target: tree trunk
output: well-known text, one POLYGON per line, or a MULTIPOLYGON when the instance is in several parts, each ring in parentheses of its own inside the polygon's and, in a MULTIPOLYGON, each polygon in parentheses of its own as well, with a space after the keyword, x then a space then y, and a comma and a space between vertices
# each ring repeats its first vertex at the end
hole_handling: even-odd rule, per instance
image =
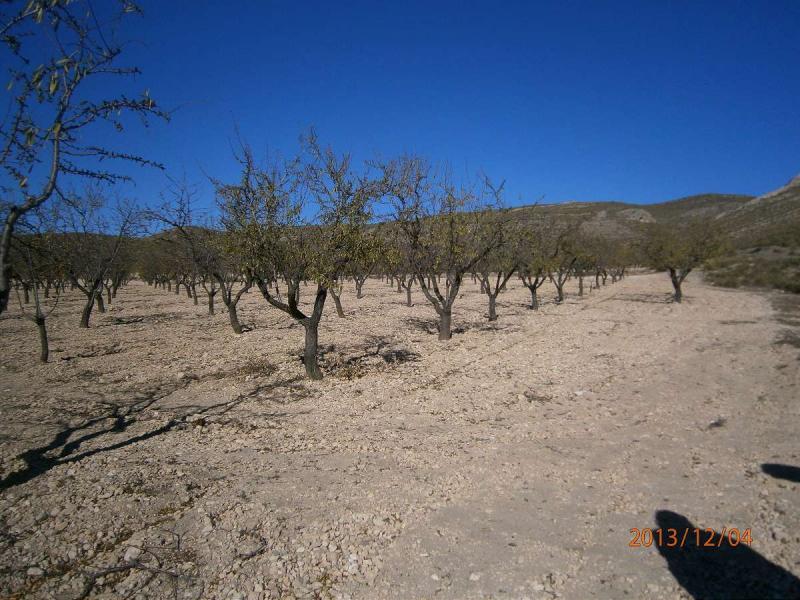
POLYGON ((584 286, 583 275, 579 275, 578 277, 579 283, 579 290, 578 294, 579 296, 583 296, 584 292, 584 286))
POLYGON ((45 287, 44 292, 44 297, 49 299, 50 295, 51 286, 50 282, 48 282, 45 287))
POLYGON ((562 282, 560 283, 556 281, 554 283, 557 291, 557 295, 556 300, 557 303, 562 303, 564 300, 564 296, 563 289, 564 283, 562 282))
POLYGON ((237 308, 236 304, 230 303, 227 307, 230 323, 234 332, 237 334, 242 334, 243 330, 241 325, 238 319, 237 308))
POLYGON ((80 328, 89 328, 89 322, 92 310, 95 303, 94 296, 94 292, 88 295, 87 301, 83 309, 80 324, 80 328))
POLYGON ((38 328, 40 344, 40 362, 47 363, 49 358, 49 348, 48 337, 46 327, 46 321, 45 317, 40 315, 36 317, 35 322, 38 328))
POLYGON ((335 305, 337 314, 338 317, 342 318, 346 317, 342 307, 339 295, 331 289, 330 291, 332 296, 334 300, 335 305))
POLYGON ((192 297, 192 289, 188 284, 184 284, 185 291, 187 295, 187 298, 191 299, 192 297))
POLYGON ((489 301, 489 313, 488 318, 489 322, 497 320, 496 305, 496 296, 491 294, 488 295, 489 301))
POLYGON ((362 299, 363 297, 363 287, 364 281, 360 281, 356 279, 355 282, 357 294, 357 299, 362 299))
POLYGON ((30 301, 30 289, 28 285, 27 284, 23 284, 24 298, 24 303, 29 305, 30 301))
POLYGON ((214 294, 208 294, 208 314, 213 316, 215 314, 214 299, 214 294))
POLYGON ((103 298, 102 291, 98 291, 95 296, 96 300, 97 308, 100 313, 104 313, 106 312, 105 305, 103 298))
POLYGON ((670 278, 672 282, 674 289, 673 298, 676 303, 682 303, 682 288, 681 290, 682 281, 674 270, 670 270, 670 278))
POLYGON ((530 287, 529 290, 531 294, 531 300, 530 304, 529 309, 534 310, 539 310, 539 305, 537 289, 533 287, 530 287))
POLYGON ((318 323, 309 318, 305 324, 305 334, 304 363, 306 372, 309 377, 314 380, 321 380, 323 376, 318 364, 318 359, 317 355, 318 349, 318 323))
POLYGON ((192 295, 193 303, 196 307, 198 304, 198 299, 196 285, 193 284, 191 290, 192 295))
POLYGON ((407 296, 406 301, 406 305, 409 307, 413 306, 412 305, 411 290, 411 285, 410 281, 406 289, 406 294, 407 296))
POLYGON ((108 288, 107 289, 107 302, 110 306, 112 303, 112 288, 110 287, 108 288))
POLYGON ((452 317, 451 310, 447 309, 439 313, 439 333, 438 337, 439 341, 445 341, 450 340, 452 336, 451 331, 451 325, 452 317))

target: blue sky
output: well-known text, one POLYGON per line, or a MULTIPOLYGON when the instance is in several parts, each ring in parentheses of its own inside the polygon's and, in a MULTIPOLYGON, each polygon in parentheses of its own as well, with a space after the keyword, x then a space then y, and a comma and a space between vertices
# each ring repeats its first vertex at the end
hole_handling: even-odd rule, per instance
MULTIPOLYGON (((619 200, 644 204, 704 192, 760 194, 782 185, 800 171, 800 2, 683 2, 311 2, 205 2, 141 0, 146 16, 131 22, 123 35, 135 41, 126 51, 127 61, 143 68, 136 85, 148 88, 161 105, 176 109, 170 125, 126 132, 131 146, 166 164, 170 173, 200 184, 201 202, 211 207, 213 199, 205 174, 232 180, 238 172, 230 151, 236 127, 257 152, 294 152, 298 135, 313 124, 322 140, 361 159, 416 151, 461 173, 483 170, 496 180, 506 179, 509 204, 574 200, 619 200)), ((134 196, 151 202, 165 185, 163 174, 138 170, 134 196)))

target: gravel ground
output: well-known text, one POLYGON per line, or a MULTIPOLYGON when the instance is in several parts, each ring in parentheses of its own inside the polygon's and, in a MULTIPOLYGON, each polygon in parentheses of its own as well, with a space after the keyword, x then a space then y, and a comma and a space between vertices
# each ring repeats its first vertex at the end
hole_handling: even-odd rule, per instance
POLYGON ((579 598, 800 597, 800 476, 799 428, 798 305, 783 295, 713 288, 691 276, 681 306, 669 302, 666 275, 634 275, 577 299, 575 285, 564 305, 546 301, 539 312, 526 310, 527 290, 516 284, 499 298, 497 323, 486 322, 486 298, 469 282, 455 307, 453 341, 437 342, 433 310, 416 289, 413 308, 383 281, 370 280, 360 301, 349 288, 342 296, 347 318, 337 318, 331 301, 321 327, 323 382, 307 381, 300 360, 303 330, 251 292, 243 299, 239 318, 252 329, 239 337, 231 332, 223 306, 214 318, 186 298, 135 282, 123 289, 106 314, 94 314, 90 330, 78 330, 81 298, 68 295, 50 320, 51 364, 38 365, 35 327, 14 309, 0 320, 0 479, 0 597, 37 598, 579 598), (712 547, 630 547, 631 528, 713 528, 718 537, 732 528, 751 531, 752 544, 712 547))

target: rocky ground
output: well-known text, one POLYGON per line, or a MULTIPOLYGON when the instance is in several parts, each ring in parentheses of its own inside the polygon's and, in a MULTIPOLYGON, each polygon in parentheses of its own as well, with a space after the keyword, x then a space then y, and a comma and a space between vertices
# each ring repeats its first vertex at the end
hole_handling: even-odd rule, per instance
POLYGON ((486 298, 469 282, 455 308, 456 333, 449 344, 436 341, 434 312, 415 289, 413 308, 382 281, 370 280, 360 301, 347 289, 344 320, 328 305, 322 327, 324 381, 307 381, 300 360, 302 329, 251 292, 243 301, 240 319, 252 329, 239 337, 230 330, 224 310, 212 318, 188 299, 135 282, 123 289, 106 314, 94 314, 91 330, 79 330, 80 297, 68 296, 50 319, 52 363, 37 365, 35 327, 14 309, 0 320, 0 596, 10 598, 590 598, 789 597, 800 592, 800 469, 800 376, 797 296, 712 288, 690 277, 683 305, 669 303, 666 275, 634 275, 577 299, 574 291, 562 306, 547 301, 539 312, 526 310, 527 291, 516 284, 499 299, 499 322, 485 321, 486 298), (714 540, 732 527, 751 530, 752 544, 704 548, 630 547, 631 528, 713 528, 714 540))

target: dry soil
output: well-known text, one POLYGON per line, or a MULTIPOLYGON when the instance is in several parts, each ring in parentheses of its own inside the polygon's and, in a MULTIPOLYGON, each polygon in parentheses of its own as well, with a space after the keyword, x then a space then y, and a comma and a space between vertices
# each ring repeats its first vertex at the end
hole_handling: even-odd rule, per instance
POLYGON ((0 596, 25 598, 366 598, 590 598, 787 597, 800 592, 800 486, 795 467, 800 466, 800 383, 797 302, 787 295, 713 288, 690 276, 683 305, 669 302, 669 280, 662 274, 641 274, 577 297, 573 281, 565 304, 552 303, 553 288, 544 287, 541 311, 527 310, 528 293, 517 281, 499 298, 499 321, 486 322, 486 297, 469 281, 455 307, 453 340, 436 341, 434 313, 416 288, 413 306, 378 278, 368 282, 363 300, 344 290, 345 319, 338 318, 330 301, 321 328, 323 382, 307 381, 300 360, 303 330, 252 292, 243 299, 239 318, 252 329, 239 337, 230 330, 223 306, 213 318, 185 297, 134 282, 121 290, 106 314, 94 314, 90 330, 78 329, 81 298, 68 294, 50 319, 51 363, 37 365, 35 327, 14 308, 0 320, 0 596), (714 529, 717 547, 630 546, 632 528, 714 529), (750 531, 752 543, 729 547, 731 527, 750 531))

